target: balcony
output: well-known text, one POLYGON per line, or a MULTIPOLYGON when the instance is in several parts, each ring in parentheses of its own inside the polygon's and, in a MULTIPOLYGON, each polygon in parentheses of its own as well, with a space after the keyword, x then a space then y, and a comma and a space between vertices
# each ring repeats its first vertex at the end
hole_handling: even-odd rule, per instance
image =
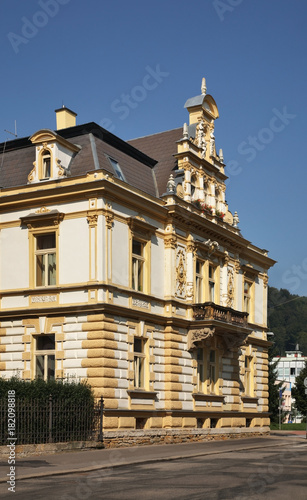
POLYGON ((218 305, 212 302, 207 302, 200 304, 195 304, 193 307, 193 314, 194 320, 199 321, 223 323, 230 326, 239 327, 243 329, 248 329, 248 313, 246 312, 237 311, 231 308, 218 305))

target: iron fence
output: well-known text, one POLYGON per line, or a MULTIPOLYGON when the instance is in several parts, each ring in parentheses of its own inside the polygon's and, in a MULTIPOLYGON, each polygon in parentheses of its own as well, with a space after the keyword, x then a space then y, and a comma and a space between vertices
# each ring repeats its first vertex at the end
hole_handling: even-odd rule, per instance
MULTIPOLYGON (((35 399, 30 400, 16 399, 15 408, 15 435, 17 439, 16 444, 36 444, 77 441, 98 440, 102 441, 103 437, 103 401, 102 397, 97 403, 89 403, 89 401, 72 402, 64 399, 55 399, 50 396, 48 400, 44 401, 35 399)), ((0 445, 6 445, 9 436, 8 431, 8 404, 7 400, 0 399, 0 445)))

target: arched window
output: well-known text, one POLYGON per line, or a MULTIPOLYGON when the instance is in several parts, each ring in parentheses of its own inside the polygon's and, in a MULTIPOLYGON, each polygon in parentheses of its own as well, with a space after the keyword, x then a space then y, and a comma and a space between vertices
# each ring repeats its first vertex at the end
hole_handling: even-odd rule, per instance
POLYGON ((40 176, 39 176, 41 180, 46 179, 48 179, 52 177, 52 160, 51 151, 48 149, 43 149, 40 153, 40 159, 39 164, 40 162, 40 167, 39 172, 40 170, 40 176))

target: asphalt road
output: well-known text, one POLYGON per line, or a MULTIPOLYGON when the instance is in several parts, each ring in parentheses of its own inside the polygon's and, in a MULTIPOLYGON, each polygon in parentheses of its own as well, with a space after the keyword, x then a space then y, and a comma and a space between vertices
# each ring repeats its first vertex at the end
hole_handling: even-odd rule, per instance
POLYGON ((278 447, 273 445, 268 448, 237 451, 224 451, 218 454, 204 456, 183 458, 179 460, 164 461, 106 469, 67 475, 16 481, 16 493, 8 492, 6 483, 0 484, 0 499, 10 498, 16 500, 123 500, 230 500, 260 500, 265 499, 276 500, 307 500, 307 442, 293 438, 284 446, 278 447))

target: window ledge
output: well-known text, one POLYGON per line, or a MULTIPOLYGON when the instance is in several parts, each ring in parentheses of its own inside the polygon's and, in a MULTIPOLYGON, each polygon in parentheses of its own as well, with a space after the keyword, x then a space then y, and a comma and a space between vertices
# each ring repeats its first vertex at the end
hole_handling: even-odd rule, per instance
POLYGON ((157 391, 152 391, 140 389, 129 389, 131 390, 127 390, 127 392, 131 398, 154 399, 155 399, 157 394, 158 394, 157 391))
POLYGON ((258 398, 256 397, 254 397, 246 395, 241 395, 241 399, 243 403, 253 403, 257 404, 258 402, 258 398))
POLYGON ((192 396, 195 400, 199 401, 203 401, 222 402, 223 404, 224 400, 224 396, 220 395, 213 394, 195 393, 193 393, 192 396))

